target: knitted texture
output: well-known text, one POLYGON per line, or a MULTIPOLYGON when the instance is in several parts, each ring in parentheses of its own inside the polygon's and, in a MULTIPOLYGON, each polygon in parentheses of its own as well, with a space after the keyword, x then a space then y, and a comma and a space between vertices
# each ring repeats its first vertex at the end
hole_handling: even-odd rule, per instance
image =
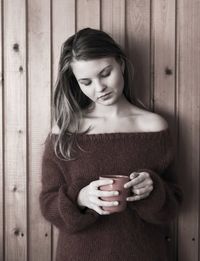
POLYGON ((42 190, 40 194, 40 205, 42 213, 45 218, 59 229, 59 235, 56 256, 56 261, 161 261, 168 260, 164 229, 168 223, 176 217, 181 200, 181 192, 178 186, 174 183, 173 179, 172 166, 174 158, 174 153, 173 144, 169 129, 155 132, 121 133, 89 134, 78 134, 78 143, 83 150, 78 150, 76 160, 68 161, 61 160, 56 157, 53 146, 55 138, 54 134, 47 137, 42 163, 42 190), (99 179, 99 176, 104 174, 115 175, 129 175, 135 171, 147 171, 153 180, 154 188, 149 197, 138 201, 129 202, 125 211, 108 215, 100 215, 96 212, 88 208, 82 209, 77 204, 77 197, 80 190, 92 181, 99 179))

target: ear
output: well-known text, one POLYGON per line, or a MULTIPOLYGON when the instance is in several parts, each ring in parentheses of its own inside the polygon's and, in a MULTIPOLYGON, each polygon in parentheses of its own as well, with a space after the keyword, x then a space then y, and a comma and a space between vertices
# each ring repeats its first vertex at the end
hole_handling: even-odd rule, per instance
POLYGON ((120 62, 122 72, 124 75, 125 67, 125 63, 123 59, 121 59, 120 62))

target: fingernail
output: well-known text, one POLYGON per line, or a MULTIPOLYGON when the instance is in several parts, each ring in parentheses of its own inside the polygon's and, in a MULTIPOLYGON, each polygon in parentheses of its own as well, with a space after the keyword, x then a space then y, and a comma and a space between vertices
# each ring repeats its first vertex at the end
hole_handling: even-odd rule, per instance
POLYGON ((116 200, 116 202, 114 202, 114 205, 117 206, 119 204, 116 200))
POLYGON ((119 192, 117 190, 115 193, 114 191, 114 195, 119 195, 119 192))
POLYGON ((112 181, 111 179, 109 183, 112 184, 113 183, 113 179, 112 181))
POLYGON ((129 187, 125 184, 124 187, 125 188, 129 187))
POLYGON ((127 198, 125 199, 128 201, 131 199, 127 198))

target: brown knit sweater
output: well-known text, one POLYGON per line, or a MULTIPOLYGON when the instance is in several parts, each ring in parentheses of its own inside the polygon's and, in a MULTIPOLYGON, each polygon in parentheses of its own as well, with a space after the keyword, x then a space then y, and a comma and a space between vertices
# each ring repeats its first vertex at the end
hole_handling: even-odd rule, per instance
POLYGON ((172 174, 169 170, 174 158, 173 144, 169 129, 156 132, 122 133, 88 134, 78 134, 78 140, 79 144, 85 151, 78 151, 76 160, 66 162, 57 158, 53 149, 55 134, 47 137, 43 158, 42 171, 42 190, 40 194, 40 204, 42 213, 46 219, 54 225, 59 228, 59 235, 56 256, 56 261, 163 261, 167 260, 166 246, 164 230, 164 226, 168 223, 176 216, 178 207, 181 201, 181 191, 169 178, 172 174), (138 201, 128 202, 128 207, 124 212, 107 215, 100 215, 96 212, 87 208, 83 210, 77 204, 77 198, 78 192, 92 181, 98 179, 101 174, 111 174, 128 175, 134 171, 148 171, 154 183, 154 189, 148 198, 138 201))

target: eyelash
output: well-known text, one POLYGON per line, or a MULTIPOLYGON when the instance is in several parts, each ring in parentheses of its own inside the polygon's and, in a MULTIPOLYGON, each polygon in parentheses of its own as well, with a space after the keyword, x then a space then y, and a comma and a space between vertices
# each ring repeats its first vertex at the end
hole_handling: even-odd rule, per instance
MULTIPOLYGON (((100 76, 104 78, 105 78, 109 76, 111 73, 111 71, 109 71, 109 72, 103 75, 100 76)), ((84 83, 85 86, 88 86, 92 83, 90 82, 88 83, 84 83)))
POLYGON ((101 76, 104 78, 105 78, 109 76, 111 72, 111 71, 110 71, 105 74, 101 76))

